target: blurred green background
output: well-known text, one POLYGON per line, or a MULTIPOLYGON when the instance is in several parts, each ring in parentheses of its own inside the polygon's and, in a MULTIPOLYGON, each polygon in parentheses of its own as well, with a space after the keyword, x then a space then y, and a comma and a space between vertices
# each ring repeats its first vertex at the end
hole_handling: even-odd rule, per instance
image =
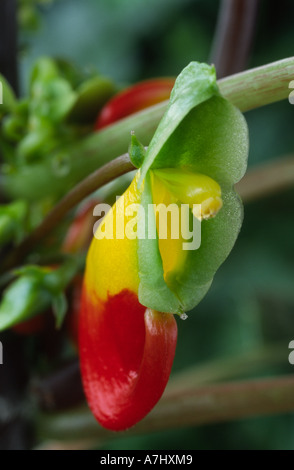
MULTIPOLYGON (((266 348, 275 351, 276 345, 281 346, 282 358, 278 361, 273 359, 268 365, 235 372, 236 377, 272 376, 294 371, 288 362, 289 342, 294 339, 294 241, 294 189, 245 205, 245 217, 241 234, 231 255, 218 272, 209 293, 185 322, 179 322, 179 339, 173 374, 190 366, 207 364, 208 371, 216 369, 221 374, 222 362, 266 348)), ((25 93, 30 68, 35 59, 41 55, 64 57, 86 67, 96 67, 102 73, 112 78, 121 86, 154 76, 176 76, 191 60, 208 61, 220 2, 215 0, 57 0, 44 2, 39 8, 39 24, 28 7, 31 2, 22 2, 21 21, 22 27, 19 35, 21 88, 25 93)), ((174 430, 134 437, 119 435, 104 445, 103 449, 294 449, 294 414, 281 416, 245 419, 237 422, 174 430)), ((294 107, 286 101, 246 113, 250 132, 250 146, 249 167, 294 152, 293 126, 294 107)), ((292 1, 262 0, 260 6, 256 31, 249 67, 260 65, 293 55, 294 33, 293 25, 294 5, 292 1)))

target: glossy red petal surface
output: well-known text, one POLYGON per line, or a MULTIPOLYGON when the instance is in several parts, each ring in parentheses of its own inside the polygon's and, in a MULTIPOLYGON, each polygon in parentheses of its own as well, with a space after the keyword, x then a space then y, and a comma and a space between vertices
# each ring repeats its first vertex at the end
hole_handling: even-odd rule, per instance
POLYGON ((175 82, 175 80, 171 78, 158 78, 144 81, 136 84, 124 90, 113 97, 103 108, 98 117, 95 127, 98 130, 111 124, 125 117, 157 103, 169 99, 170 94, 175 82))
POLYGON ((89 405, 97 420, 105 427, 112 430, 121 430, 129 428, 143 418, 154 406, 160 398, 164 390, 168 380, 173 362, 177 338, 177 325, 173 315, 160 313, 147 309, 140 304, 135 294, 126 290, 111 298, 105 303, 97 302, 95 306, 91 303, 84 288, 82 303, 79 334, 81 367, 84 388, 89 405))

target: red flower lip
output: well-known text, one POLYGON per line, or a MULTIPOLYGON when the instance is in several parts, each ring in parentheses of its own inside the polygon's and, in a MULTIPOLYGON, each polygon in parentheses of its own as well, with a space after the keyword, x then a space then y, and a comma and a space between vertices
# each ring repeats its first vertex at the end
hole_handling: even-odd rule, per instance
POLYGON ((99 130, 121 119, 148 107, 168 99, 175 82, 175 79, 171 78, 157 78, 140 82, 122 91, 109 100, 99 114, 95 125, 95 129, 99 130))
POLYGON ((117 431, 126 429, 132 426, 148 414, 160 398, 166 386, 171 370, 175 353, 177 338, 177 325, 173 314, 160 313, 142 306, 134 293, 126 290, 110 298, 104 303, 93 304, 84 288, 82 303, 82 310, 80 318, 80 350, 82 377, 87 400, 92 411, 97 420, 106 428, 117 431))

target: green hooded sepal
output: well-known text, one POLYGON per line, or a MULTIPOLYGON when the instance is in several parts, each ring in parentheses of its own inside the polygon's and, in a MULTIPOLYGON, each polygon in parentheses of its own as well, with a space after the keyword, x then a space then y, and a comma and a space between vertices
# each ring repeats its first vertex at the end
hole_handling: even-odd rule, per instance
POLYGON ((206 175, 216 181, 220 187, 223 206, 216 216, 201 222, 201 244, 197 249, 186 251, 184 264, 176 272, 172 272, 164 279, 163 266, 158 245, 158 239, 145 239, 139 241, 139 258, 140 278, 139 299, 145 305, 161 311, 173 313, 190 310, 198 304, 208 290, 217 270, 229 254, 234 245, 241 227, 243 216, 243 210, 241 200, 232 187, 241 179, 246 170, 248 151, 248 131, 245 119, 238 109, 221 96, 218 90, 214 68, 205 64, 193 62, 179 76, 172 92, 169 106, 150 144, 141 168, 139 184, 144 180, 143 202, 145 205, 153 199, 149 178, 150 170, 172 168, 206 175))

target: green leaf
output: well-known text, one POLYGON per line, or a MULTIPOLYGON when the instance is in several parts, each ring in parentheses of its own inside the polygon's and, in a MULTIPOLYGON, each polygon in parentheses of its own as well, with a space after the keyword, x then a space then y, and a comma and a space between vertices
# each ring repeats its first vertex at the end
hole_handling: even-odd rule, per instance
POLYGON ((201 244, 198 249, 185 251, 183 255, 184 262, 175 272, 169 272, 165 280, 157 240, 139 240, 139 256, 140 280, 139 297, 143 304, 154 309, 174 313, 191 309, 198 304, 210 287, 215 273, 231 251, 239 233, 243 217, 242 204, 238 195, 234 192, 233 185, 243 176, 246 169, 248 150, 248 132, 245 119, 239 111, 218 93, 214 69, 204 64, 191 63, 179 76, 171 96, 169 108, 161 121, 148 149, 141 171, 140 182, 144 178, 144 198, 153 201, 147 172, 152 169, 167 168, 187 169, 192 172, 202 173, 214 179, 221 187, 223 207, 215 217, 201 222, 201 244), (168 291, 174 295, 167 296, 168 291), (177 299, 177 304, 172 299, 177 299))
POLYGON ((10 114, 5 116, 2 122, 2 130, 3 136, 9 140, 11 142, 17 142, 21 140, 26 131, 26 123, 24 119, 14 114, 10 114))
POLYGON ((139 288, 139 300, 142 304, 159 311, 165 312, 182 313, 182 309, 179 300, 174 292, 170 290, 164 280, 163 273, 163 267, 158 245, 158 241, 157 234, 155 239, 150 238, 148 234, 148 228, 150 233, 154 232, 156 235, 156 225, 155 216, 153 210, 150 217, 148 209, 153 202, 152 197, 150 179, 148 174, 144 182, 144 188, 141 199, 141 204, 144 208, 145 222, 145 233, 143 238, 138 240, 138 255, 140 283, 139 288))
POLYGON ((53 310, 53 312, 55 316, 55 320, 56 328, 60 329, 63 323, 67 310, 67 302, 66 297, 63 292, 59 294, 54 297, 53 298, 52 304, 53 310))
POLYGON ((32 69, 30 82, 31 92, 35 82, 41 82, 45 83, 50 81, 58 77, 58 68, 54 60, 48 57, 43 56, 39 58, 35 63, 32 69))
POLYGON ((220 184, 234 184, 242 178, 246 170, 248 151, 248 131, 245 119, 239 110, 221 96, 215 96, 196 107, 188 114, 161 148, 153 163, 152 168, 173 168, 184 167, 196 172, 205 174, 216 180, 220 184))
POLYGON ((68 110, 66 118, 69 123, 92 124, 96 119, 101 108, 113 95, 116 90, 113 83, 107 78, 96 76, 81 84, 76 91, 76 97, 68 110))
POLYGON ((31 163, 40 159, 40 156, 45 153, 49 153, 56 145, 53 136, 53 130, 45 127, 45 128, 30 132, 23 138, 19 144, 16 152, 19 162, 24 163, 31 163))
POLYGON ((37 119, 32 120, 32 116, 45 119, 50 122, 55 123, 60 122, 68 113, 76 99, 76 94, 69 83, 64 79, 56 76, 49 81, 35 80, 32 85, 31 90, 30 113, 33 124, 37 119))
POLYGON ((64 118, 73 104, 76 98, 76 94, 71 85, 66 79, 62 77, 57 65, 54 60, 46 57, 41 57, 35 64, 32 70, 30 86, 30 128, 36 131, 36 124, 38 130, 43 128, 44 124, 48 123, 58 123, 64 118))
POLYGON ((62 265, 58 269, 49 271, 44 280, 44 284, 49 291, 55 296, 65 289, 77 273, 80 270, 84 268, 84 255, 80 256, 72 256, 62 265))
MULTIPOLYGON (((166 141, 172 136, 175 130, 192 109, 214 96, 219 94, 216 82, 216 76, 214 67, 196 62, 191 62, 181 73, 176 80, 175 85, 171 93, 168 109, 161 120, 148 149, 145 161, 142 167, 141 181, 144 179, 149 168, 154 165, 155 161, 158 157, 158 155, 166 141)), ((169 161, 165 160, 165 167, 169 167, 169 161)))
POLYGON ((10 285, 4 292, 0 307, 0 331, 4 330, 33 317, 37 314, 47 309, 50 305, 51 296, 47 291, 42 288, 42 277, 41 273, 28 273, 22 275, 10 285))
POLYGON ((136 168, 140 168, 141 167, 145 157, 146 153, 146 151, 144 147, 139 141, 133 132, 132 131, 131 139, 131 143, 130 143, 128 151, 130 158, 131 161, 136 168))
POLYGON ((43 267, 32 265, 28 265, 20 267, 14 270, 14 274, 18 276, 26 276, 31 277, 37 279, 41 283, 43 283, 44 279, 45 276, 52 271, 52 268, 47 267, 43 267))
POLYGON ((64 294, 64 290, 75 275, 81 266, 81 260, 77 258, 70 258, 66 263, 56 270, 46 267, 42 267, 31 265, 25 266, 15 271, 18 278, 10 284, 4 292, 0 305, 0 331, 4 330, 33 317, 52 306, 56 317, 56 326, 60 327, 66 312, 66 300, 64 294))
POLYGON ((20 241, 25 231, 25 224, 28 211, 28 207, 25 201, 18 201, 5 205, 0 205, 0 246, 10 241, 20 241))
POLYGON ((5 78, 0 74, 0 117, 8 111, 12 111, 16 105, 16 98, 13 90, 5 78))
POLYGON ((168 279, 170 289, 174 291, 180 300, 185 311, 190 310, 197 305, 207 292, 212 282, 214 276, 217 270, 227 257, 232 249, 238 236, 242 224, 243 216, 243 210, 241 201, 239 197, 231 188, 227 187, 223 192, 223 207, 215 218, 201 222, 201 246, 196 250, 188 251, 184 269, 176 273, 168 279))

